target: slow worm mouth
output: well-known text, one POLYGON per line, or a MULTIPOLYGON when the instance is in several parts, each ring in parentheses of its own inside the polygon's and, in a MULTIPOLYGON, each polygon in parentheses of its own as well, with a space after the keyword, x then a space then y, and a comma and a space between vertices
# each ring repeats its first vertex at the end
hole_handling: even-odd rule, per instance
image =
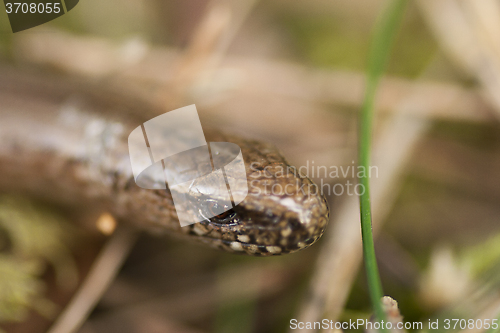
POLYGON ((287 244, 283 245, 273 245, 259 244, 252 242, 246 242, 239 240, 233 241, 221 239, 221 248, 227 251, 236 253, 253 255, 258 256, 269 256, 286 254, 295 252, 306 248, 310 246, 317 240, 322 236, 323 230, 318 235, 304 240, 304 241, 295 243, 292 245, 287 244))

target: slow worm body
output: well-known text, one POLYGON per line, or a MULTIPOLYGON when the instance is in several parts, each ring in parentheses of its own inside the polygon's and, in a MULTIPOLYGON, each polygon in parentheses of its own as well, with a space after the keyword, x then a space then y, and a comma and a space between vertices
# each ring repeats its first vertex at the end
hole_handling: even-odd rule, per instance
POLYGON ((254 255, 275 255, 293 252, 309 246, 321 236, 328 221, 328 206, 315 185, 289 165, 276 148, 266 143, 245 139, 204 128, 207 142, 232 142, 241 147, 250 191, 245 200, 226 214, 184 227, 180 227, 169 190, 149 190, 140 188, 135 184, 128 155, 127 138, 130 132, 146 120, 165 111, 130 96, 102 89, 103 83, 95 86, 49 74, 30 74, 7 67, 0 67, 0 191, 21 191, 63 204, 84 207, 102 207, 123 221, 132 223, 143 229, 188 238, 223 250, 254 255))

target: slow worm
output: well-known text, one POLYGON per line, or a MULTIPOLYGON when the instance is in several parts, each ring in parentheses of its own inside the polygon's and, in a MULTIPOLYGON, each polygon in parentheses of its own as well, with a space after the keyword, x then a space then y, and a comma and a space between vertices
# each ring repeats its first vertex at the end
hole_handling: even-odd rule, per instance
POLYGON ((0 191, 22 191, 69 207, 92 208, 100 207, 114 214, 120 221, 129 222, 143 229, 191 239, 223 250, 263 256, 289 253, 308 247, 321 236, 327 224, 329 211, 326 201, 312 181, 291 167, 277 149, 269 144, 222 133, 218 130, 203 128, 208 142, 233 142, 240 147, 244 158, 249 188, 249 193, 246 199, 229 212, 185 227, 180 227, 169 190, 149 190, 138 187, 133 178, 128 154, 127 137, 131 131, 146 120, 165 111, 140 99, 105 88, 105 82, 94 84, 52 73, 30 73, 3 65, 0 69, 0 191))

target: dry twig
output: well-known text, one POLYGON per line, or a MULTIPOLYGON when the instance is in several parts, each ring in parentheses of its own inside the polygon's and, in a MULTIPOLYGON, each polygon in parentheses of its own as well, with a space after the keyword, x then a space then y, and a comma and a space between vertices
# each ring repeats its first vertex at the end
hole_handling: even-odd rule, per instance
POLYGON ((94 262, 88 274, 71 301, 65 308, 48 332, 51 333, 69 333, 76 332, 88 316, 92 310, 114 279, 135 242, 137 231, 127 226, 120 226, 104 246, 99 255, 94 262))
POLYGON ((500 115, 500 72, 500 64, 498 35, 500 31, 493 31, 489 30, 498 28, 498 24, 490 23, 500 21, 500 13, 497 6, 493 6, 491 11, 482 10, 483 2, 468 0, 461 2, 450 0, 419 0, 418 3, 428 23, 444 51, 467 72, 478 80, 484 88, 489 99, 495 107, 497 119, 500 115), (472 16, 463 6, 472 9, 472 16))

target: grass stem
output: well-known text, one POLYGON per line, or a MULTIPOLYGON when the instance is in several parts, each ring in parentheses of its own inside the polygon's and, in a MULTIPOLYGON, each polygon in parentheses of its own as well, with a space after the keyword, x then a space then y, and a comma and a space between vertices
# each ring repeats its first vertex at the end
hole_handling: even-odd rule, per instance
POLYGON ((368 61, 367 80, 365 95, 361 111, 359 139, 359 162, 360 170, 364 170, 359 180, 361 187, 364 191, 360 196, 360 207, 363 250, 366 271, 371 302, 376 316, 379 321, 382 321, 385 317, 381 301, 383 294, 375 253, 372 226, 368 169, 369 170, 374 102, 378 85, 388 59, 392 43, 403 14, 406 3, 406 0, 391 0, 386 10, 384 11, 376 24, 368 61))

